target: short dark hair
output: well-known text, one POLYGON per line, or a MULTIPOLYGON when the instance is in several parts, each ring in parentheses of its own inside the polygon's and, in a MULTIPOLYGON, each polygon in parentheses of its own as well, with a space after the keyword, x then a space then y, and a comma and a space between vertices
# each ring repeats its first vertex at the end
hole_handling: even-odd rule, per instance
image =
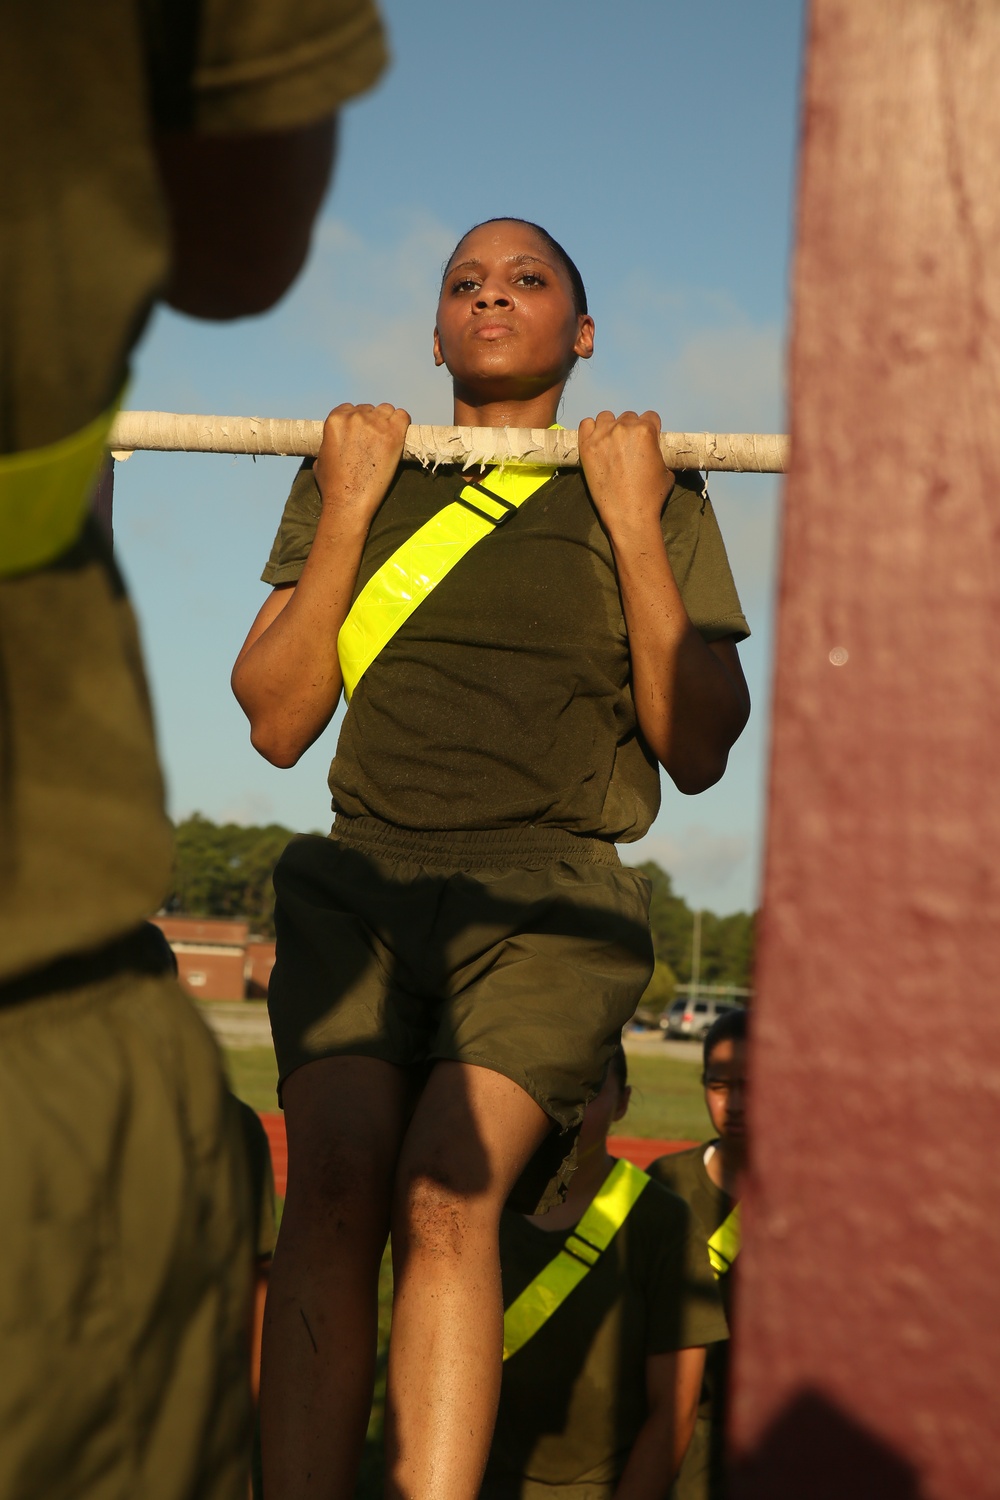
POLYGON ((616 1047, 609 1064, 609 1072, 614 1072, 617 1078, 620 1090, 624 1091, 628 1086, 628 1069, 626 1053, 620 1040, 616 1047))
MULTIPOLYGON (((588 303, 586 289, 579 269, 562 245, 542 226, 515 216, 501 215, 480 222, 470 227, 460 239, 458 245, 476 229, 500 222, 512 222, 528 228, 539 236, 561 263, 571 283, 575 310, 578 315, 588 314, 588 303)), ((445 275, 455 253, 454 249, 446 262, 445 275)))
POLYGON ((720 1015, 706 1033, 703 1045, 703 1080, 707 1071, 711 1054, 715 1047, 722 1042, 727 1040, 742 1041, 747 1037, 747 1010, 743 1007, 735 1007, 720 1015))

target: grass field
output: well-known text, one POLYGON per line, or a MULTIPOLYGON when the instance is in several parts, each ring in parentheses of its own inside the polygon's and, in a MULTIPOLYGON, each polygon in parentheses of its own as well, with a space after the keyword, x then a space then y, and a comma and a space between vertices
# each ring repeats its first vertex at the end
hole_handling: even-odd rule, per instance
POLYGON ((699 1140, 711 1134, 700 1082, 700 1054, 697 1061, 687 1061, 665 1056, 632 1053, 628 1060, 632 1096, 629 1110, 623 1120, 613 1127, 613 1134, 668 1140, 699 1140))
MULTIPOLYGON (((644 1053, 629 1056, 629 1070, 633 1091, 629 1113, 615 1128, 615 1133, 654 1139, 703 1139, 709 1132, 699 1081, 700 1063, 644 1053)), ((382 1442, 386 1371, 392 1296, 392 1269, 387 1248, 379 1278, 378 1348, 374 1399, 355 1500, 376 1500, 382 1493, 382 1442)), ((258 1111, 274 1111, 277 1107, 275 1089, 277 1070, 271 1047, 223 1049, 233 1091, 258 1111)))
POLYGON ((235 1094, 259 1112, 272 1112, 278 1109, 276 1094, 277 1068, 273 1051, 270 1046, 245 1048, 222 1048, 231 1087, 235 1094))

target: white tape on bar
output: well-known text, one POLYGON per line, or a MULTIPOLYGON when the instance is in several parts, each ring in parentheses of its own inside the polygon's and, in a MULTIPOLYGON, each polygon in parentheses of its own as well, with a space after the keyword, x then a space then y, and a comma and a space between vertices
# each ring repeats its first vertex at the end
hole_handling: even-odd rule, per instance
MULTIPOLYGON (((108 445, 115 457, 123 459, 136 450, 203 452, 308 457, 318 454, 324 423, 315 420, 217 416, 158 412, 122 411, 114 422, 108 445)), ((452 464, 466 468, 490 463, 518 462, 574 467, 580 465, 576 431, 567 430, 430 426, 412 425, 407 430, 403 456, 429 466, 452 464)), ((672 469, 770 473, 784 472, 788 465, 789 439, 781 434, 662 433, 660 443, 665 461, 672 469)))

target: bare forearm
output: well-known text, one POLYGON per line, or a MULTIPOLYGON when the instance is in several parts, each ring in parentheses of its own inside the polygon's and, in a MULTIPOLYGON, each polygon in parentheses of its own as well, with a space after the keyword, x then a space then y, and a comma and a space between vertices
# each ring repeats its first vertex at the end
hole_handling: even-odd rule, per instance
POLYGON ((323 511, 307 564, 286 606, 257 638, 250 641, 241 654, 233 671, 232 688, 251 724, 251 742, 266 759, 279 766, 292 766, 328 725, 340 696, 342 680, 337 652, 337 636, 349 609, 367 529, 357 521, 323 511))
POLYGON ((639 725, 648 744, 682 792, 699 792, 722 777, 730 750, 745 724, 750 706, 743 682, 732 673, 690 622, 670 566, 658 521, 649 517, 630 527, 616 526, 612 541, 629 639, 634 701, 639 725))
POLYGON ((387 404, 342 404, 329 413, 313 474, 323 504, 306 565, 290 597, 271 596, 258 616, 239 655, 232 677, 233 690, 251 722, 251 741, 263 756, 278 766, 292 766, 329 723, 343 687, 337 649, 338 635, 349 610, 368 530, 389 489, 400 459, 410 413, 387 404))
POLYGON ((677 1423, 670 1410, 656 1409, 646 1420, 634 1444, 624 1471, 615 1491, 614 1500, 666 1500, 692 1435, 696 1413, 694 1409, 677 1423))

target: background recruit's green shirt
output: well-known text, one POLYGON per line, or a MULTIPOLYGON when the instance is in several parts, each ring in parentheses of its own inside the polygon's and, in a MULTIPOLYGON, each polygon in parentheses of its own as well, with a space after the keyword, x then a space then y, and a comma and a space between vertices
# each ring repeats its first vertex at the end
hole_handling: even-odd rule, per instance
MULTIPOLYGON (((707 1353, 705 1375, 695 1433, 671 1493, 671 1500, 722 1500, 725 1494, 723 1464, 729 1345, 728 1340, 711 1345, 707 1353)), ((711 1180, 704 1162, 707 1142, 687 1151, 665 1156, 652 1163, 648 1169, 649 1175, 681 1197, 689 1204, 706 1243, 735 1207, 735 1201, 711 1180)), ((719 1278, 718 1285, 727 1314, 730 1310, 733 1270, 719 1278)))
MULTIPOLYGON (((49 0, 43 7, 16 2, 4 5, 0 89, 0 455, 46 445, 80 429, 110 405, 123 386, 128 355, 168 270, 168 226, 149 138, 157 130, 234 133, 288 129, 325 117, 376 77, 385 55, 371 0, 49 0)), ((123 586, 92 532, 51 566, 0 583, 0 982, 63 955, 95 947, 131 928, 158 906, 169 883, 171 845, 136 632, 123 586)))
MULTIPOLYGON (((446 830, 550 825, 591 836, 629 842, 645 834, 659 806, 659 769, 637 730, 625 626, 611 550, 579 471, 565 471, 536 492, 514 517, 470 551, 407 620, 365 674, 352 696, 329 777, 334 809, 349 816, 371 815, 406 828, 446 830)), ((698 475, 681 474, 664 511, 663 530, 670 560, 689 615, 706 640, 748 635, 716 520, 698 475)), ((403 463, 369 531, 355 592, 419 526, 459 494, 464 480, 453 466, 432 472, 403 463)), ((263 579, 274 585, 296 582, 308 556, 322 503, 309 465, 305 465, 292 488, 263 579)))
MULTIPOLYGON (((708 1344, 726 1336, 726 1325, 702 1235, 685 1204, 655 1183, 646 1188, 608 1249, 532 1340, 505 1362, 497 1424, 481 1500, 534 1500, 543 1494, 554 1500, 610 1496, 647 1414, 645 1364, 647 1356, 708 1344)), ((517 1215, 504 1213, 501 1224, 501 1259, 504 1305, 508 1307, 565 1243, 570 1231, 549 1232, 517 1215)))

